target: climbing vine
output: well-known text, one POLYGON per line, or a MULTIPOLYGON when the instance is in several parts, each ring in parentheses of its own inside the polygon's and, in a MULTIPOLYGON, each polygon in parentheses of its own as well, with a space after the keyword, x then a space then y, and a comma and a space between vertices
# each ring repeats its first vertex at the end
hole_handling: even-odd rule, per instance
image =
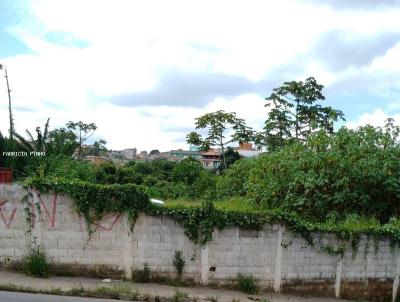
POLYGON ((129 184, 102 185, 77 181, 69 181, 58 179, 28 179, 25 185, 36 188, 39 192, 46 193, 53 192, 59 194, 64 194, 74 199, 76 211, 86 219, 89 232, 93 231, 91 227, 95 222, 99 220, 107 213, 127 213, 132 229, 140 212, 154 216, 167 216, 174 220, 183 227, 188 238, 196 243, 204 245, 212 239, 214 229, 223 229, 231 227, 240 227, 250 229, 261 230, 266 224, 281 223, 285 224, 289 230, 302 236, 311 246, 315 246, 333 255, 343 256, 347 246, 353 250, 353 256, 357 253, 359 241, 363 234, 376 240, 389 238, 393 245, 397 245, 400 241, 400 223, 396 220, 391 220, 388 224, 378 225, 362 228, 352 228, 347 225, 338 223, 316 223, 305 220, 296 213, 280 209, 249 212, 217 209, 211 201, 204 202, 200 205, 191 207, 183 206, 167 206, 163 207, 152 205, 149 200, 149 196, 145 193, 145 189, 140 186, 129 184), (313 238, 313 234, 328 233, 335 234, 339 240, 346 242, 337 246, 325 245, 313 238))

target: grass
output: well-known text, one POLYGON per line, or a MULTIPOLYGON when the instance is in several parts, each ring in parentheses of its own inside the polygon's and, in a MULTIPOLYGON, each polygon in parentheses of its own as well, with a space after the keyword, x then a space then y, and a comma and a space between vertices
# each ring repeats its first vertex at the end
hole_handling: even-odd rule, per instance
POLYGON ((22 266, 25 273, 34 277, 49 277, 51 269, 51 265, 48 260, 44 248, 39 245, 29 249, 28 253, 23 257, 22 266))
POLYGON ((174 295, 173 298, 174 302, 179 302, 184 299, 187 299, 189 297, 187 293, 177 290, 176 290, 174 295))
POLYGON ((148 264, 146 263, 143 264, 143 269, 139 269, 134 271, 133 274, 133 280, 136 282, 141 283, 145 283, 150 282, 151 276, 151 272, 148 264))
POLYGON ((134 288, 132 286, 126 285, 115 285, 111 287, 100 287, 95 290, 100 296, 101 297, 106 297, 116 299, 137 300, 139 297, 138 291, 134 288))
POLYGON ((243 292, 249 294, 255 294, 258 292, 258 288, 257 281, 253 276, 248 275, 238 274, 237 277, 237 281, 238 289, 243 292))
MULTIPOLYGON (((381 224, 378 220, 373 217, 363 217, 356 215, 349 215, 345 218, 334 220, 327 220, 324 222, 318 222, 306 221, 314 224, 315 231, 330 231, 340 230, 357 233, 367 233, 387 226, 400 232, 400 219, 391 219, 391 221, 386 224, 381 224)), ((213 201, 215 208, 219 210, 250 213, 263 213, 267 215, 280 210, 278 209, 267 209, 261 205, 255 204, 251 199, 243 197, 234 197, 221 200, 213 201)), ((180 198, 175 200, 166 200, 165 205, 168 208, 190 208, 200 206, 202 202, 199 200, 194 200, 190 201, 187 199, 180 198)))
POLYGON ((140 296, 137 290, 133 287, 129 285, 115 285, 111 287, 99 287, 95 289, 87 289, 81 286, 82 287, 73 288, 69 290, 63 290, 59 288, 47 289, 38 289, 30 287, 17 286, 12 284, 0 284, 0 291, 21 292, 27 293, 46 294, 55 295, 70 296, 91 297, 112 299, 116 299, 134 301, 132 300, 144 301, 146 297, 140 296))
MULTIPOLYGON (((263 211, 261 207, 253 203, 250 199, 242 197, 236 197, 222 200, 212 201, 216 209, 229 211, 250 212, 261 212, 263 211)), ((180 198, 173 200, 170 199, 165 201, 165 206, 168 208, 178 208, 185 207, 190 208, 202 205, 202 200, 194 200, 190 201, 186 199, 180 198)))

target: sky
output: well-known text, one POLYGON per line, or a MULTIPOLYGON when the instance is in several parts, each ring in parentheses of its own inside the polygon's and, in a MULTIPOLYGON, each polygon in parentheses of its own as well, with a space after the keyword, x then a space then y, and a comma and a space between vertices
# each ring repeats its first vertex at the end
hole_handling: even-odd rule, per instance
MULTIPOLYGON (((194 129, 195 118, 212 111, 223 110, 236 113, 255 129, 261 129, 268 113, 264 99, 285 81, 304 80, 311 75, 324 85, 325 104, 343 111, 346 118, 345 126, 352 127, 366 124, 381 125, 388 116, 394 117, 400 124, 400 0, 287 0, 273 1, 257 0, 147 1, 115 0, 0 0, 0 63, 8 69, 16 129, 20 134, 44 125, 49 116, 51 129, 62 127, 69 121, 94 122, 98 127, 93 139, 103 138, 108 142, 107 147, 114 150, 135 147, 139 150, 186 148, 185 135, 194 129)), ((5 135, 8 130, 8 102, 4 71, 0 71, 0 129, 5 135)))

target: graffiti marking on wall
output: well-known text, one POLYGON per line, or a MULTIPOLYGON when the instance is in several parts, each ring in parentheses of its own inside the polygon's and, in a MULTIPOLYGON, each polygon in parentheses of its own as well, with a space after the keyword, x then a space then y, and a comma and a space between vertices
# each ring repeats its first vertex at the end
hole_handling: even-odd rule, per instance
POLYGON ((10 201, 3 199, 0 198, 0 215, 7 229, 10 229, 12 223, 15 217, 15 216, 17 209, 16 207, 13 208, 10 215, 8 219, 5 217, 5 213, 3 211, 3 206, 10 201))

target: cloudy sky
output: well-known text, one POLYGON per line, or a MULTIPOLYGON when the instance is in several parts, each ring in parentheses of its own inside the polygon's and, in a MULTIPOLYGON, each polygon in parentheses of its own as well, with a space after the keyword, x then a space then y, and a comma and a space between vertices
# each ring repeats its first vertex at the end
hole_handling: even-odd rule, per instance
MULTIPOLYGON (((276 87, 285 81, 300 80, 312 75, 325 86, 326 103, 344 112, 349 126, 370 123, 378 126, 387 116, 395 116, 400 123, 400 0, 355 0, 249 1, 221 0, 183 1, 55 0, 0 0, 0 62, 7 67, 11 86, 16 128, 20 132, 45 124, 46 118, 50 116, 52 128, 60 127, 70 120, 97 123, 96 138, 105 138, 110 149, 136 147, 140 150, 186 148, 185 135, 194 128, 194 118, 205 113, 221 109, 235 112, 256 129, 260 129, 267 116, 264 99, 276 87)), ((0 77, 0 130, 5 134, 8 129, 7 97, 5 81, 0 77)))

